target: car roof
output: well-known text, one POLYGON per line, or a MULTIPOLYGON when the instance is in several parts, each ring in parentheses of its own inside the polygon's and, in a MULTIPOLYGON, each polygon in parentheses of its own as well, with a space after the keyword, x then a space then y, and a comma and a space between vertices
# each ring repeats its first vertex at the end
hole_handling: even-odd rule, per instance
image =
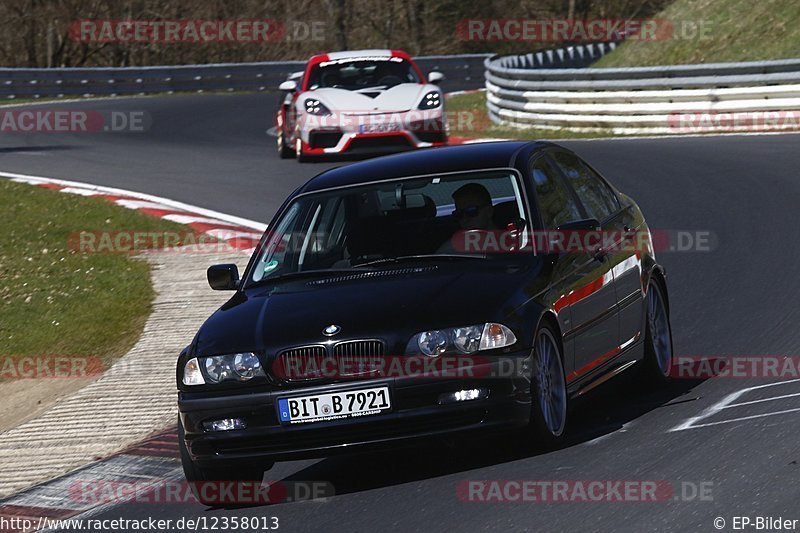
POLYGON ((312 56, 307 63, 306 69, 309 69, 319 64, 331 61, 346 62, 350 60, 377 58, 399 58, 414 63, 411 58, 405 51, 394 49, 366 49, 362 50, 352 50, 327 53, 322 53, 312 56))
POLYGON ((528 154, 554 144, 538 141, 503 141, 468 144, 454 146, 424 149, 371 159, 328 170, 311 179, 297 192, 304 193, 332 188, 371 182, 382 179, 388 180, 409 176, 499 168, 513 167, 516 154, 524 149, 528 154))
POLYGON ((377 57, 392 57, 392 50, 386 49, 367 49, 363 50, 356 50, 333 52, 325 55, 327 55, 329 59, 338 59, 357 58, 374 56, 377 57))

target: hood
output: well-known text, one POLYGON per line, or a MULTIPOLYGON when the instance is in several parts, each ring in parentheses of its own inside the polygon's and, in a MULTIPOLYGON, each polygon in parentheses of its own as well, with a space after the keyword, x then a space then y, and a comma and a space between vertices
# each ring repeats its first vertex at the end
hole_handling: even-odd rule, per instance
POLYGON ((302 110, 304 100, 308 97, 318 99, 323 103, 333 112, 348 111, 366 114, 409 111, 417 108, 424 95, 431 91, 442 91, 439 87, 431 84, 403 83, 381 92, 375 97, 348 90, 336 88, 324 88, 304 93, 298 100, 298 104, 302 110))
POLYGON ((489 260, 479 266, 471 264, 465 269, 464 264, 430 265, 411 267, 404 265, 374 272, 390 274, 355 280, 339 278, 298 279, 255 288, 236 294, 230 301, 207 320, 196 336, 193 350, 196 355, 208 355, 241 351, 263 351, 271 354, 291 347, 320 343, 331 339, 322 334, 324 327, 335 324, 342 329, 332 340, 382 338, 386 340, 388 350, 401 354, 412 335, 421 331, 445 327, 473 325, 491 321, 503 322, 513 329, 514 311, 529 296, 531 287, 525 287, 526 281, 536 278, 534 270, 541 267, 540 262, 512 263, 489 260), (390 272, 403 270, 396 275, 390 272))

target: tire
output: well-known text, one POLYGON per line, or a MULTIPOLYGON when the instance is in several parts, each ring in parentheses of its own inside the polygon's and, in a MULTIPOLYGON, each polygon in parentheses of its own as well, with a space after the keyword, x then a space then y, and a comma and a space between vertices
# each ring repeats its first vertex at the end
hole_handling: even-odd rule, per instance
POLYGON ((665 292, 660 282, 655 279, 651 279, 648 286, 648 290, 645 303, 645 333, 644 358, 642 367, 646 377, 660 383, 665 383, 671 380, 670 374, 673 354, 672 333, 668 310, 666 303, 665 292))
POLYGON ((207 498, 208 494, 200 488, 206 482, 223 482, 227 481, 260 484, 266 471, 273 467, 274 463, 268 463, 250 464, 236 469, 228 468, 205 468, 197 466, 191 459, 185 441, 185 435, 183 427, 179 419, 178 424, 178 439, 181 461, 185 477, 195 497, 200 503, 210 506, 228 505, 237 502, 222 502, 215 498, 207 498))
POLYGON ((309 158, 305 153, 302 148, 302 143, 299 132, 296 140, 295 153, 295 157, 299 163, 303 163, 308 162, 309 158))
POLYGON ((286 145, 285 138, 283 131, 282 130, 278 133, 276 142, 277 146, 277 150, 280 158, 285 159, 289 159, 295 157, 294 151, 290 148, 292 147, 286 145))
POLYGON ((548 448, 557 446, 563 442, 567 426, 568 398, 565 376, 563 366, 563 356, 556 334, 550 326, 542 325, 536 333, 533 352, 533 364, 531 384, 532 390, 531 412, 529 426, 529 437, 537 444, 548 448))

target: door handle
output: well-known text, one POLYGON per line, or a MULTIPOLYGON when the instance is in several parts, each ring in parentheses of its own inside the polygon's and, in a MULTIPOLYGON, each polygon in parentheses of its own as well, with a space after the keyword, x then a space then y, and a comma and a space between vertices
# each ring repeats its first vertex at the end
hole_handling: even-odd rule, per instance
POLYGON ((608 258, 608 251, 605 249, 601 247, 596 250, 593 256, 595 260, 596 260, 600 262, 605 262, 608 258))

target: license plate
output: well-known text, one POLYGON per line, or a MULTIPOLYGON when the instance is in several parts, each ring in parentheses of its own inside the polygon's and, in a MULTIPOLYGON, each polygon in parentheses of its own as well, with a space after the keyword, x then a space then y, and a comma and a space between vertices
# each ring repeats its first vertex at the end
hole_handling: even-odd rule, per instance
POLYGON ((278 410, 279 418, 282 423, 302 423, 360 417, 380 414, 390 410, 391 406, 388 387, 379 387, 375 388, 284 398, 278 399, 278 410))
POLYGON ((392 132, 399 131, 399 125, 392 123, 379 123, 375 124, 359 124, 359 133, 371 133, 392 132))

